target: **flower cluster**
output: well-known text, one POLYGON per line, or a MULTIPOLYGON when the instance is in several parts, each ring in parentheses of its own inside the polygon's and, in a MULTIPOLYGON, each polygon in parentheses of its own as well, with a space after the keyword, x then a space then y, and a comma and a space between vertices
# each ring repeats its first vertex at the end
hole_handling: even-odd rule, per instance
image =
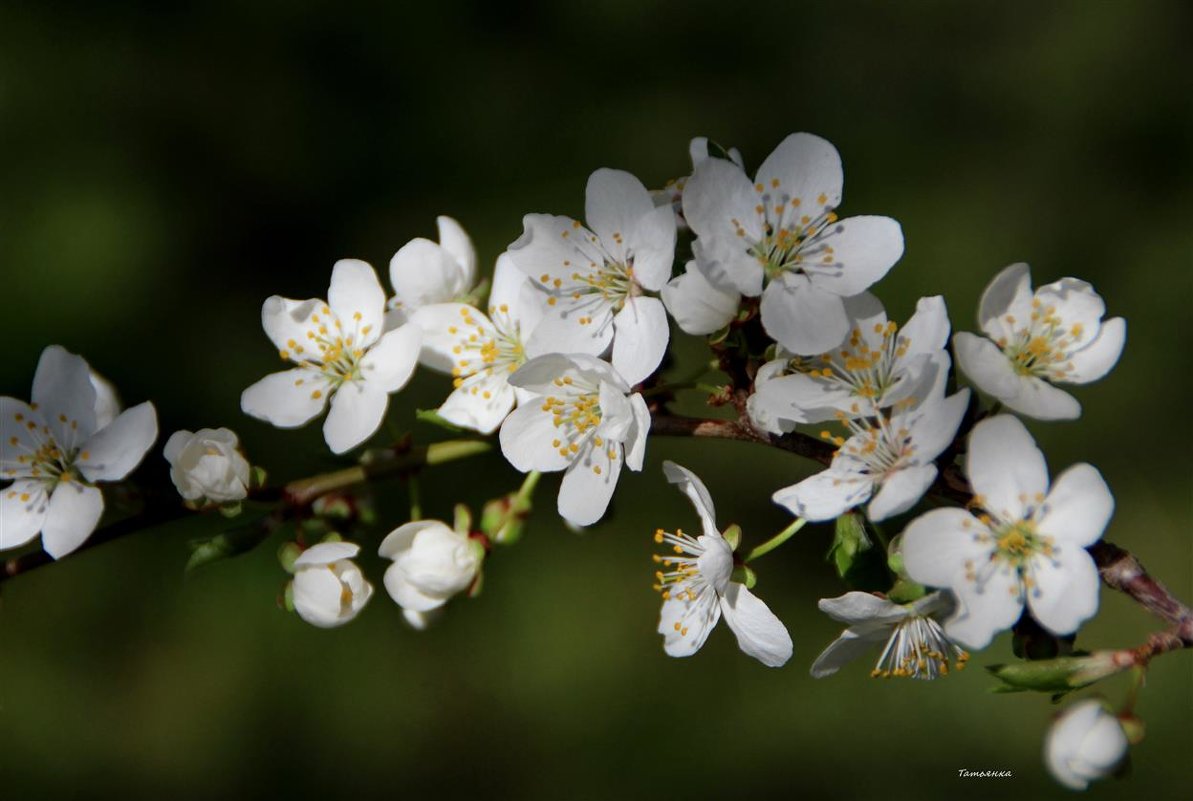
MULTIPOLYGON (((1115 501, 1097 468, 1078 463, 1051 481, 1042 452, 1016 413, 1039 420, 1077 419, 1082 407, 1061 385, 1082 385, 1104 377, 1121 357, 1126 327, 1087 282, 1066 277, 1033 291, 1026 264, 1004 268, 982 294, 977 319, 983 335, 953 331, 943 297, 924 296, 901 327, 870 290, 904 255, 902 227, 884 215, 839 218, 844 173, 838 150, 819 136, 795 132, 749 173, 740 152, 693 139, 691 173, 654 192, 625 170, 598 168, 587 180, 583 220, 540 212, 524 215, 521 232, 496 259, 490 282, 479 277, 477 251, 460 222, 439 216, 437 242, 418 237, 399 248, 389 263, 390 295, 368 262, 344 258, 333 265, 326 299, 271 296, 261 309, 263 331, 285 366, 244 389, 240 406, 247 415, 288 430, 323 415, 323 439, 335 455, 366 445, 385 423, 392 395, 407 386, 419 365, 442 376, 443 402, 419 417, 478 438, 414 447, 408 438, 364 452, 356 467, 281 488, 255 542, 227 535, 208 551, 230 556, 283 527, 294 533, 278 553, 290 579, 282 603, 312 625, 330 629, 355 619, 374 592, 357 560, 362 548, 340 534, 371 523, 367 501, 346 489, 385 474, 407 479, 412 514, 377 543, 377 556, 389 561, 382 584, 411 626, 421 630, 457 595, 479 593, 490 552, 519 538, 540 473, 561 473, 556 510, 572 528, 594 525, 608 514, 623 468, 642 472, 650 433, 717 435, 784 446, 819 460, 822 471, 764 487, 796 520, 769 540, 746 550, 739 526, 719 527, 710 491, 690 469, 664 461, 663 475, 692 502, 701 533, 657 529, 654 582, 662 600, 657 628, 666 654, 683 658, 699 651, 722 618, 742 651, 770 668, 786 665, 795 650, 788 628, 756 594, 756 562, 810 523, 836 521, 831 559, 853 590, 818 606, 847 627, 810 666, 813 677, 828 677, 871 648, 879 651, 871 676, 933 680, 957 670, 1004 629, 1039 629, 1058 647, 1098 611, 1099 572, 1089 551, 1109 524, 1115 501), (461 504, 452 523, 421 518, 416 471, 487 449, 492 436, 509 465, 527 475, 520 491, 488 502, 478 524, 461 504), (663 380, 674 354, 671 322, 710 349, 701 372, 688 382, 663 380), (695 388, 737 416, 683 420, 668 408, 678 392, 695 388), (928 493, 961 505, 915 513, 928 493), (974 388, 956 386, 953 355, 974 388), (878 524, 902 527, 892 539, 878 524)), ((79 548, 99 523, 105 499, 97 483, 125 480, 158 437, 156 413, 150 402, 121 411, 113 389, 80 358, 54 345, 41 354, 30 403, 0 397, 1 475, 12 484, 0 493, 0 549, 20 548, 37 536, 54 559, 79 548)), ((237 514, 263 481, 230 429, 178 430, 164 445, 171 479, 188 508, 237 514)), ((1114 771, 1128 742, 1119 719, 1087 700, 1060 717, 1048 739, 1045 760, 1060 782, 1077 789, 1114 771)))

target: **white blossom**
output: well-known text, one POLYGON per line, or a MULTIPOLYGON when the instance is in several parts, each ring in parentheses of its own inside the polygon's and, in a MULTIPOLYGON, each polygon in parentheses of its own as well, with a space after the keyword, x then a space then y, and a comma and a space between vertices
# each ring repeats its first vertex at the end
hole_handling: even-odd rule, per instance
POLYGON ((1067 277, 1032 292, 1029 266, 1021 263, 1006 267, 986 288, 979 307, 979 324, 988 339, 963 331, 953 337, 959 365, 978 388, 996 398, 1011 410, 1041 420, 1077 419, 1081 411, 1080 403, 1071 395, 1053 384, 1084 384, 1103 378, 1115 365, 1125 344, 1126 324, 1122 317, 1103 321, 1105 303, 1087 282, 1067 277))
POLYGON ((761 296, 761 321, 768 334, 795 354, 818 354, 833 348, 845 338, 849 325, 842 299, 861 293, 883 276, 903 254, 903 235, 897 222, 887 217, 861 216, 839 221, 834 210, 841 202, 843 176, 839 154, 829 142, 811 134, 801 133, 789 135, 761 165, 752 183, 740 166, 724 159, 710 158, 698 165, 683 191, 684 216, 697 238, 692 247, 698 267, 715 287, 750 297, 761 296))
POLYGON ((911 603, 901 604, 867 593, 854 591, 833 599, 820 599, 818 607, 836 620, 847 623, 848 628, 821 653, 809 671, 814 678, 822 678, 836 673, 841 667, 877 646, 884 646, 872 672, 871 677, 907 677, 930 680, 949 674, 951 661, 953 669, 962 670, 970 655, 949 639, 938 620, 954 611, 954 602, 948 593, 938 592, 929 594, 911 603))
POLYGON ((737 316, 741 297, 736 291, 726 291, 712 284, 696 266, 695 261, 688 261, 683 273, 671 279, 661 290, 661 296, 667 310, 685 333, 698 336, 711 334, 725 327, 737 316))
POLYGON ((373 595, 373 588, 352 560, 359 552, 359 546, 349 542, 323 542, 308 548, 295 560, 292 596, 295 611, 308 623, 323 628, 340 626, 353 620, 373 595))
POLYGON ((906 511, 915 505, 939 474, 933 461, 952 443, 968 405, 969 391, 964 389, 952 396, 914 408, 898 405, 889 417, 880 414, 873 418, 851 419, 843 412, 838 412, 841 421, 853 434, 848 440, 825 431, 821 434, 839 446, 828 469, 774 493, 773 500, 798 516, 811 521, 830 520, 869 500, 867 512, 870 519, 877 522, 906 511))
POLYGON ((477 278, 477 256, 470 238, 459 223, 449 216, 438 216, 437 221, 440 242, 436 243, 424 238, 415 238, 399 249, 391 259, 389 266, 389 275, 395 294, 389 301, 385 321, 386 331, 407 322, 412 312, 426 305, 467 301, 476 288, 477 278))
MULTIPOLYGON (((650 191, 655 206, 664 206, 669 205, 674 213, 678 230, 687 230, 687 223, 683 216, 682 201, 684 187, 691 176, 685 176, 667 182, 663 189, 650 191)), ((689 155, 693 169, 713 156, 709 153, 709 140, 705 137, 695 137, 689 143, 689 155)), ((744 167, 742 157, 737 148, 730 148, 725 153, 733 163, 744 167)))
POLYGON ((114 393, 99 396, 86 360, 55 345, 44 349, 35 373, 29 405, 12 397, 0 397, 0 480, 12 480, 12 485, 0 491, 0 550, 22 546, 41 533, 43 549, 57 560, 81 546, 96 528, 104 508, 104 498, 96 483, 122 480, 138 465, 157 437, 157 418, 153 403, 144 402, 113 417, 114 393), (102 427, 97 421, 107 419, 102 427))
POLYGON ((1115 508, 1113 498, 1099 472, 1089 464, 1077 464, 1064 471, 1050 487, 1045 459, 1022 423, 1011 415, 1000 415, 981 421, 970 434, 966 470, 978 512, 948 507, 929 511, 908 525, 901 541, 905 571, 916 582, 950 589, 960 602, 957 612, 944 623, 950 637, 973 650, 985 647, 994 634, 1016 623, 1026 603, 1033 617, 1045 628, 1056 635, 1070 634, 1097 612, 1099 578, 1096 566, 1085 548, 1099 539, 1115 508))
POLYGON ((1098 699, 1087 699, 1071 705, 1054 721, 1047 735, 1044 754, 1047 767, 1057 781, 1073 790, 1085 790, 1092 781, 1103 779, 1115 773, 1127 755, 1128 739, 1118 719, 1106 710, 1098 699))
POLYGON ((454 390, 437 412, 449 422, 487 434, 495 431, 516 403, 518 391, 507 382, 511 374, 526 361, 526 343, 543 315, 545 297, 533 285, 529 278, 514 266, 505 253, 497 261, 487 315, 474 307, 461 303, 432 304, 417 309, 409 318, 424 331, 420 363, 453 376, 454 390))
POLYGON ((165 444, 164 456, 171 466, 170 477, 182 497, 188 501, 200 501, 205 499, 213 503, 228 503, 246 498, 251 478, 251 467, 241 452, 237 435, 227 428, 205 429, 194 432, 181 430, 174 433, 165 444))
POLYGON ((668 207, 655 208, 647 191, 638 179, 622 170, 600 169, 591 174, 587 185, 585 214, 589 227, 568 217, 537 214, 524 216, 524 234, 508 248, 511 259, 547 293, 548 311, 527 346, 531 357, 551 353, 581 353, 599 357, 612 345, 611 363, 631 386, 642 381, 656 370, 668 346, 669 330, 663 302, 645 292, 658 292, 670 277, 676 238, 675 220, 668 207))
POLYGON ((591 525, 604 516, 624 463, 632 470, 641 471, 651 416, 640 394, 631 393, 626 381, 607 362, 582 354, 549 354, 530 360, 511 376, 510 383, 529 392, 533 397, 508 416, 499 433, 504 457, 519 471, 565 471, 558 498, 558 512, 568 522, 582 526, 591 525))
POLYGON ((677 485, 692 502, 701 521, 702 534, 694 538, 678 529, 673 533, 659 529, 655 534, 655 542, 670 546, 670 553, 653 556, 658 568, 655 587, 664 598, 657 631, 664 637, 664 651, 675 657, 690 656, 701 648, 711 631, 722 617, 733 632, 742 651, 770 667, 783 666, 793 654, 793 643, 783 623, 742 583, 731 579, 734 567, 733 549, 717 527, 713 502, 707 489, 697 476, 685 468, 672 462, 664 462, 664 470, 669 482, 677 485))
POLYGON ((425 614, 442 606, 453 596, 468 589, 476 579, 485 556, 483 545, 463 532, 457 532, 441 521, 424 520, 404 524, 393 531, 382 541, 379 551, 380 556, 394 561, 383 577, 385 586, 392 599, 407 613, 406 621, 417 629, 425 628, 428 622, 425 614))
POLYGON ((847 338, 832 350, 814 357, 800 357, 779 346, 777 358, 761 366, 755 378, 755 391, 747 403, 752 422, 761 429, 775 434, 791 431, 796 423, 813 423, 833 419, 841 412, 849 413, 860 404, 861 411, 867 414, 902 403, 918 404, 943 389, 951 361, 946 349, 950 325, 943 299, 939 296, 920 298, 915 313, 902 328, 888 320, 880 302, 868 292, 844 300, 849 327, 847 338))
POLYGON ((385 295, 373 268, 365 262, 345 258, 334 265, 327 302, 317 299, 301 301, 271 296, 262 307, 262 325, 283 359, 296 367, 267 376, 244 391, 240 401, 244 412, 281 428, 298 428, 320 414, 330 401, 330 410, 323 427, 324 438, 333 452, 342 453, 362 443, 380 427, 387 408, 389 395, 406 385, 417 362, 421 339, 420 328, 407 324, 383 333, 385 295))

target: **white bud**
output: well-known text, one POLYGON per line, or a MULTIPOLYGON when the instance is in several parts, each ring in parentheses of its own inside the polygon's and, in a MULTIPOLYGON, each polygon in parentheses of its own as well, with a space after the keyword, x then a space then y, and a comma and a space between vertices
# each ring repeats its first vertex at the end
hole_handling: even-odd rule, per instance
POLYGON ((324 628, 340 626, 354 619, 372 596, 373 588, 352 560, 359 552, 359 545, 347 542, 324 542, 311 547, 302 553, 295 562, 295 572, 292 589, 294 609, 307 623, 324 628))
POLYGON ((189 501, 205 499, 215 503, 224 503, 245 499, 250 479, 250 466, 238 449, 238 439, 235 433, 225 428, 213 429, 202 429, 196 432, 180 431, 174 433, 165 446, 164 455, 171 466, 171 478, 183 498, 189 501))
POLYGON ((1097 699, 1089 699, 1073 705, 1063 712, 1052 725, 1045 742, 1045 761, 1054 778, 1067 787, 1077 790, 1085 790, 1091 781, 1102 779, 1115 772, 1126 755, 1128 740, 1117 718, 1106 711, 1097 699))
POLYGON ((408 523, 392 531, 381 544, 378 554, 393 561, 384 578, 386 589, 397 604, 409 612, 427 612, 440 607, 454 595, 467 589, 476 578, 484 557, 484 549, 481 544, 440 521, 428 520, 408 523))

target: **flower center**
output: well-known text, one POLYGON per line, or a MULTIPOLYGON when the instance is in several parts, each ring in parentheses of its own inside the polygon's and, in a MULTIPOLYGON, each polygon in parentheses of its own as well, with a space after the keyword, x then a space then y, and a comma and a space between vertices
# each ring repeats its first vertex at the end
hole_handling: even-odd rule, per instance
POLYGON ((955 670, 964 670, 970 655, 949 639, 938 622, 930 617, 914 616, 906 619, 897 625, 871 673, 871 677, 906 677, 929 680, 948 675, 951 661, 955 670))
MULTIPOLYGON (((75 466, 76 459, 87 460, 91 455, 86 451, 79 453, 78 448, 68 448, 60 446, 48 426, 17 411, 14 415, 15 422, 24 428, 32 443, 12 435, 5 445, 12 450, 3 461, 7 464, 16 464, 4 470, 6 479, 24 476, 45 482, 51 491, 59 482, 81 481, 80 476, 75 466), (10 454, 16 451, 15 460, 10 454)), ((77 432, 78 422, 59 415, 59 422, 70 425, 70 432, 77 432)))
POLYGON ((993 528, 996 557, 1017 568, 1021 568, 1038 552, 1050 557, 1053 551, 1051 538, 1039 535, 1034 520, 1021 520, 993 528))
POLYGON ((847 344, 833 351, 814 357, 794 357, 789 361, 788 372, 802 373, 848 389, 854 395, 864 399, 879 402, 901 376, 896 369, 900 359, 905 356, 911 343, 906 335, 897 335, 898 325, 892 321, 874 324, 874 332, 882 338, 873 348, 865 339, 860 328, 854 326, 847 344))
MULTIPOLYGON (((818 213, 803 209, 803 200, 781 190, 779 179, 773 179, 769 187, 757 182, 754 188, 759 197, 754 210, 763 233, 762 238, 750 245, 749 252, 762 265, 766 280, 774 280, 786 272, 803 272, 813 264, 829 265, 834 263, 833 247, 819 237, 825 228, 838 220, 837 216, 827 205, 827 195, 821 194, 815 201, 822 210, 818 213)), ((747 233, 740 220, 734 218, 730 220, 739 237, 746 237, 747 233)))
POLYGON ((899 468, 914 455, 916 448, 908 428, 896 425, 882 413, 878 413, 872 420, 863 417, 854 417, 839 411, 836 415, 837 420, 850 431, 851 437, 847 440, 843 437, 833 435, 827 430, 821 432, 821 437, 836 445, 840 451, 862 462, 867 467, 862 472, 876 478, 883 476, 899 468))
MULTIPOLYGON (((1053 380, 1064 380, 1073 367, 1069 360, 1070 351, 1082 338, 1084 331, 1080 323, 1067 327, 1057 314, 1054 306, 1044 307, 1039 298, 1033 298, 1030 318, 1026 325, 1015 330, 1012 339, 1002 338, 996 342, 1012 363, 1013 368, 1019 375, 1044 377, 1053 380)), ((1009 315, 1003 319, 1012 326, 1017 322, 1013 316, 1009 315)))
MULTIPOLYGON (((590 438, 596 447, 604 447, 604 440, 594 434, 603 417, 599 403, 599 388, 586 386, 569 375, 554 380, 554 385, 564 390, 560 395, 545 396, 541 410, 552 415, 555 432, 552 445, 564 457, 575 457, 590 438)), ((602 471, 597 464, 593 469, 597 474, 602 471)))
MULTIPOLYGON (((487 328, 478 321, 469 308, 461 308, 462 325, 476 329, 462 337, 460 344, 453 346, 452 351, 457 358, 456 365, 452 367, 453 384, 456 388, 469 387, 472 395, 482 395, 486 400, 491 397, 492 391, 479 386, 494 375, 512 373, 527 360, 519 324, 510 316, 508 304, 490 307, 492 326, 487 328)), ((457 326, 452 326, 447 329, 450 334, 457 335, 461 333, 457 326)))
POLYGON ((318 312, 310 316, 305 344, 294 339, 288 339, 286 348, 279 353, 282 359, 296 361, 301 367, 322 375, 332 392, 346 382, 357 381, 362 378, 360 363, 366 351, 362 343, 372 329, 372 324, 361 326, 362 314, 358 310, 352 314, 353 326, 348 332, 340 318, 325 304, 318 312))

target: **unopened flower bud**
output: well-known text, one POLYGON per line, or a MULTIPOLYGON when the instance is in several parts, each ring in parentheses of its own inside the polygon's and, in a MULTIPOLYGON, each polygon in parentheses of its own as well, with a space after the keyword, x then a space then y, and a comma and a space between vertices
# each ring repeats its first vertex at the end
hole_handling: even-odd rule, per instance
POLYGON ((251 470, 247 461, 238 449, 239 442, 236 434, 228 428, 200 429, 197 433, 183 430, 174 433, 165 445, 164 456, 171 466, 171 478, 182 497, 187 501, 196 502, 206 501, 218 504, 231 503, 245 498, 251 479, 251 470))

